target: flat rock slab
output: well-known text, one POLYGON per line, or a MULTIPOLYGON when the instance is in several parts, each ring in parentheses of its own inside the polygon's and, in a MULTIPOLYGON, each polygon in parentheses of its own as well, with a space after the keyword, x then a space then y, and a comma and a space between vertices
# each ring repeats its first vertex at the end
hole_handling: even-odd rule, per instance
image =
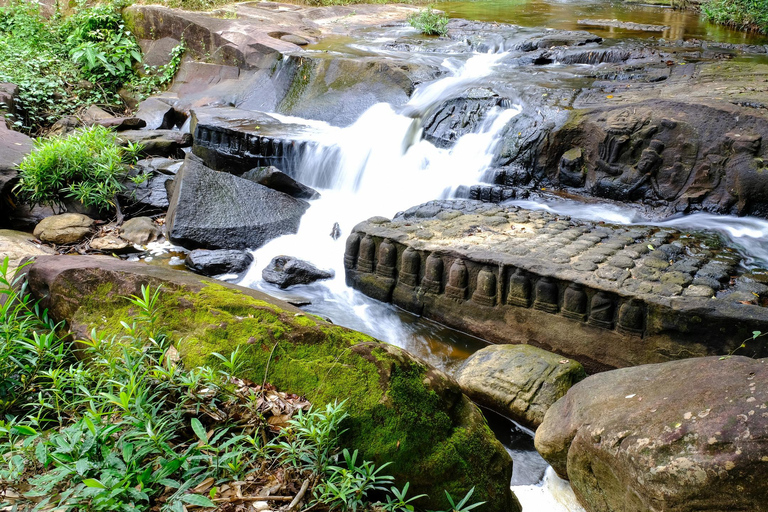
POLYGON ((34 237, 27 233, 19 231, 4 229, 0 229, 0 263, 7 257, 9 261, 8 276, 12 277, 22 260, 29 257, 56 253, 53 249, 36 241, 34 237))
POLYGON ((560 475, 569 479, 574 491, 587 510, 602 512, 616 511, 633 512, 655 510, 731 512, 739 510, 768 511, 768 405, 768 361, 735 356, 730 358, 708 357, 623 369, 592 376, 577 384, 549 410, 536 434, 535 447, 560 475))
MULTIPOLYGON (((372 297, 389 302, 495 342, 532 343, 578 360, 591 371, 697 356, 726 353, 751 336, 753 330, 766 331, 768 312, 761 304, 768 287, 758 282, 760 273, 744 274, 739 253, 715 233, 681 231, 650 226, 622 226, 576 220, 544 212, 463 200, 430 201, 400 214, 393 220, 376 217, 358 225, 348 239, 345 260, 348 283, 372 297)), ((767 351, 762 343, 748 344, 749 353, 760 355, 767 351)))

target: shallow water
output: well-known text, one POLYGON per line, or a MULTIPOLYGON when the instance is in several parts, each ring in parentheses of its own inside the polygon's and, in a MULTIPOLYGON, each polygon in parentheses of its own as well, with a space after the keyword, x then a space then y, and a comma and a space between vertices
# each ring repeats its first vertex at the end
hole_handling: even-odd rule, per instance
POLYGON ((753 44, 768 44, 768 37, 757 34, 741 32, 708 22, 701 13, 688 10, 675 10, 667 7, 617 1, 573 0, 560 1, 554 0, 471 0, 441 2, 435 5, 452 17, 483 21, 515 24, 527 27, 542 27, 566 30, 586 30, 605 38, 663 38, 668 40, 689 39, 693 38, 719 42, 753 44), (581 25, 577 21, 584 19, 608 19, 645 24, 669 26, 662 32, 644 32, 623 29, 581 25))

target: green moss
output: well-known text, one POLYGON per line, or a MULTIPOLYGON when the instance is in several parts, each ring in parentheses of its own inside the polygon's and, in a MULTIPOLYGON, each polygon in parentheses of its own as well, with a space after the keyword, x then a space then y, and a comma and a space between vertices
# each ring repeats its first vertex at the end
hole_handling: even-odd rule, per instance
POLYGON ((312 79, 314 67, 311 59, 301 59, 299 67, 296 70, 290 87, 278 107, 278 111, 290 113, 296 106, 309 85, 312 79))
MULTIPOLYGON (((280 389, 306 396, 313 403, 320 406, 333 401, 347 400, 348 419, 342 444, 360 450, 362 456, 379 464, 391 462, 386 471, 394 475, 401 486, 409 480, 414 493, 428 493, 430 508, 447 506, 443 489, 461 497, 474 485, 477 499, 495 503, 485 509, 490 511, 508 507, 510 462, 503 448, 490 431, 478 410, 445 375, 430 369, 402 350, 379 342, 364 334, 329 324, 316 317, 288 311, 216 283, 208 283, 199 291, 191 295, 185 288, 164 291, 161 323, 174 338, 184 340, 177 346, 186 366, 218 366, 221 362, 210 354, 217 352, 227 356, 240 345, 246 361, 242 376, 259 383, 265 379, 280 389)), ((126 301, 117 301, 110 288, 102 287, 89 301, 88 307, 80 309, 78 322, 93 325, 119 325, 119 319, 132 317, 126 301)))

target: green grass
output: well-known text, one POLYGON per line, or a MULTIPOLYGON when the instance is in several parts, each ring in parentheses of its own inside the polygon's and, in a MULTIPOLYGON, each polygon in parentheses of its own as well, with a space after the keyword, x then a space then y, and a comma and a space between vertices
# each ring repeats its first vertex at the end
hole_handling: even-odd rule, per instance
POLYGON ((733 27, 741 30, 754 31, 768 34, 768 0, 712 0, 702 6, 702 10, 708 19, 713 22, 733 27))
POLYGON ((433 10, 431 6, 409 16, 408 20, 411 26, 417 29, 422 33, 426 35, 446 36, 447 32, 448 17, 443 13, 433 10))

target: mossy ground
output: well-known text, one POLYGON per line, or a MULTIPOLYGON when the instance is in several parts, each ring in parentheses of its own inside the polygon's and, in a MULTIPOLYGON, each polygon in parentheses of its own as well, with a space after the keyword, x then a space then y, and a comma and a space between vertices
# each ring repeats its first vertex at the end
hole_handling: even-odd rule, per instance
MULTIPOLYGON (((186 366, 219 365, 214 352, 227 356, 239 345, 246 361, 241 375, 259 384, 265 380, 286 391, 304 395, 317 406, 346 399, 349 415, 343 440, 344 445, 360 450, 362 457, 377 463, 392 462, 385 470, 396 477, 400 486, 410 480, 412 493, 428 493, 430 499, 420 504, 429 508, 446 507, 443 489, 460 498, 474 485, 476 500, 488 500, 487 511, 510 510, 508 481, 512 463, 491 432, 478 409, 442 373, 431 370, 402 350, 379 342, 366 335, 327 323, 315 317, 289 311, 216 283, 210 283, 192 294, 184 288, 163 291, 161 321, 170 336, 181 340, 177 345, 186 366)), ((116 295, 108 285, 101 285, 74 316, 73 321, 83 326, 104 328, 117 335, 120 318, 132 317, 131 305, 116 295)))

